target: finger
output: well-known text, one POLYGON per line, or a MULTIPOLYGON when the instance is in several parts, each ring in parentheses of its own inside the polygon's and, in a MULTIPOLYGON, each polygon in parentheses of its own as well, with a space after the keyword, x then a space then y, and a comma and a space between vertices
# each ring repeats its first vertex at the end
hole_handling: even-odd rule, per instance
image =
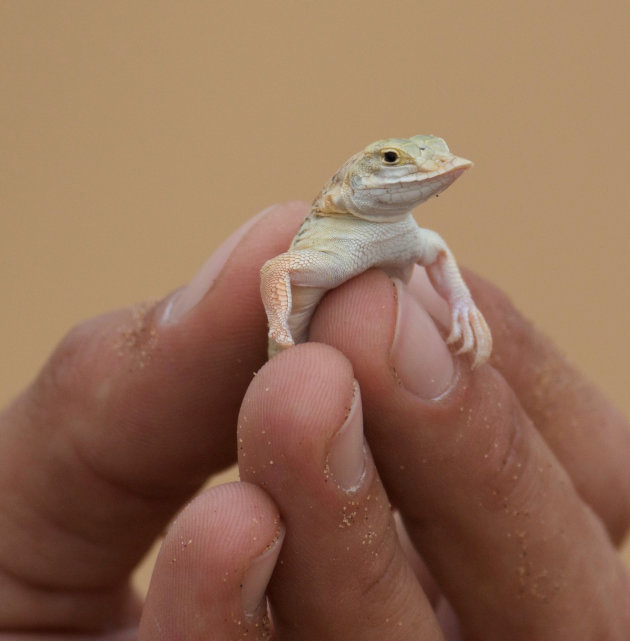
POLYGON ((370 272, 332 292, 320 307, 311 329, 311 338, 332 343, 350 357, 365 400, 366 431, 379 470, 394 504, 400 509, 409 532, 439 584, 462 619, 463 628, 471 638, 498 639, 528 639, 623 638, 630 624, 630 588, 625 572, 598 519, 576 493, 570 479, 537 432, 500 374, 488 366, 471 372, 469 362, 451 357, 431 320, 402 286, 393 291, 391 281, 379 272, 370 272), (588 613, 587 618, 573 616, 577 612, 588 613), (360 322, 364 332, 354 330, 360 322))
POLYGON ((406 559, 432 605, 435 609, 441 599, 441 595, 439 589, 426 564, 418 552, 405 527, 403 519, 399 512, 395 509, 394 514, 397 536, 406 559))
POLYGON ((489 283, 467 271, 467 279, 475 297, 492 327, 495 339, 492 363, 501 372, 516 394, 521 404, 570 475, 580 495, 591 505, 604 521, 614 541, 621 542, 630 524, 630 429, 627 421, 600 391, 571 366, 553 344, 517 311, 505 295, 489 283))
MULTIPOLYGON (((569 364, 555 346, 515 309, 506 296, 491 284, 467 270, 465 275, 474 297, 492 328, 494 343, 491 362, 502 374, 515 392, 521 404, 567 471, 579 493, 603 520, 612 539, 618 544, 630 526, 630 430, 627 421, 602 393, 569 364)), ((448 324, 448 311, 431 286, 422 270, 416 270, 409 287, 432 315, 444 324, 448 324)))
POLYGON ((411 639, 443 639, 430 606, 398 542, 389 503, 363 441, 360 395, 348 362, 339 353, 323 346, 309 344, 295 347, 275 357, 258 372, 245 397, 239 420, 239 468, 242 478, 262 486, 278 505, 288 532, 269 590, 275 630, 279 638, 293 641, 411 639))
POLYGON ((0 418, 0 582, 6 574, 11 597, 0 599, 0 622, 18 626, 36 621, 40 610, 46 625, 67 626, 83 620, 86 626, 109 625, 114 617, 124 618, 121 603, 127 603, 127 575, 176 509, 197 489, 207 476, 235 460, 235 426, 240 402, 253 373, 265 359, 266 344, 264 311, 259 296, 259 269, 263 262, 283 248, 304 214, 301 205, 278 206, 253 222, 240 236, 227 242, 186 288, 160 303, 105 315, 78 326, 64 339, 31 387, 0 418), (41 589, 34 607, 27 585, 41 589), (67 596, 68 603, 61 609, 53 597, 67 596))
POLYGON ((239 639, 269 640, 270 632, 265 593, 268 581, 274 568, 284 537, 284 530, 277 510, 270 499, 257 487, 242 483, 233 483, 213 488, 198 496, 180 515, 168 531, 157 560, 141 621, 138 639, 152 641, 179 639, 212 639, 216 641, 239 639))

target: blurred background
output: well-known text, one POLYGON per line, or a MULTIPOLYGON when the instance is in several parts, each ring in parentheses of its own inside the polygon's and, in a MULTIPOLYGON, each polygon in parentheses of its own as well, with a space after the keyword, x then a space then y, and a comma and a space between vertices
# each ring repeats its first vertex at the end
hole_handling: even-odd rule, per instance
MULTIPOLYGON (((532 0, 522 3, 481 0, 466 2, 288 0, 170 1, 0 0, 0 294, 5 305, 0 320, 0 401, 6 402, 32 378, 57 341, 78 320, 143 299, 160 297, 187 281, 224 238, 251 215, 272 203, 292 199, 312 200, 330 174, 351 154, 378 138, 428 133, 444 136, 454 153, 474 160, 476 166, 440 199, 428 202, 417 213, 420 224, 442 233, 460 261, 496 282, 628 415, 630 407, 626 370, 629 352, 630 198, 627 172, 630 167, 629 4, 621 0, 596 3, 532 0)), ((138 578, 145 586, 148 564, 138 578)))

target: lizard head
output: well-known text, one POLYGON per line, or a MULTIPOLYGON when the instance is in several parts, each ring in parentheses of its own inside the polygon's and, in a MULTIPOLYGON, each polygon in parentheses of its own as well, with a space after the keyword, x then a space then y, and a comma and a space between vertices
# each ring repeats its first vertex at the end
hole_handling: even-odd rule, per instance
POLYGON ((346 211, 358 217, 373 221, 382 222, 395 220, 407 214, 416 206, 445 189, 468 168, 472 166, 471 162, 452 154, 443 139, 429 135, 417 135, 407 139, 385 139, 373 143, 351 158, 338 173, 337 188, 333 198, 340 211, 346 211))

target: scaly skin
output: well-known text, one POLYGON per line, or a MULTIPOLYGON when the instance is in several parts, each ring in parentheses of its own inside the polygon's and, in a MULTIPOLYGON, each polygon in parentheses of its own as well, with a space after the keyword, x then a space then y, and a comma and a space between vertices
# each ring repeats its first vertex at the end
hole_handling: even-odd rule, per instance
POLYGON ((485 320, 472 299, 449 248, 438 234, 418 226, 411 214, 413 208, 444 190, 473 163, 451 154, 444 140, 434 136, 417 135, 407 139, 388 139, 375 142, 350 158, 327 183, 314 201, 310 211, 297 233, 288 251, 266 262, 261 270, 261 293, 269 324, 269 358, 281 350, 307 340, 309 323, 316 306, 327 291, 374 266, 407 281, 415 263, 424 266, 435 289, 448 302, 451 313, 451 329, 447 343, 462 342, 457 353, 473 352, 473 368, 487 361, 492 349, 492 337, 485 320))

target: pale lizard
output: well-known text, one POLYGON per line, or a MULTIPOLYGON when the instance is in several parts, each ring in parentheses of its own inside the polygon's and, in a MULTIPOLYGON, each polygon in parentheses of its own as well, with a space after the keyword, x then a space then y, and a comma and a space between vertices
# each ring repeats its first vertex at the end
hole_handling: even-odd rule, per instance
POLYGON ((281 350, 307 340, 310 320, 317 304, 326 292, 372 267, 381 268, 390 275, 409 281, 415 263, 424 266, 435 289, 447 302, 450 309, 451 325, 447 343, 462 341, 458 353, 474 351, 473 368, 488 360, 492 347, 492 337, 484 317, 476 306, 456 264, 455 258, 442 238, 436 232, 418 227, 410 212, 414 207, 444 190, 473 163, 451 153, 445 141, 435 136, 417 135, 407 139, 388 139, 375 142, 347 160, 322 189, 286 252, 266 262, 261 269, 261 293, 269 324, 269 358, 281 350))

